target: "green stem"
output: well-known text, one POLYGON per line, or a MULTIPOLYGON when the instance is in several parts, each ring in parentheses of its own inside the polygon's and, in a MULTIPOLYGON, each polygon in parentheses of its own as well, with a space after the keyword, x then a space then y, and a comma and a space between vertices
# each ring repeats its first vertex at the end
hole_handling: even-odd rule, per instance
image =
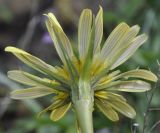
POLYGON ((91 90, 90 82, 86 80, 84 80, 80 78, 79 81, 78 85, 74 84, 72 84, 72 100, 78 124, 80 131, 80 133, 93 133, 93 123, 92 116, 94 101, 94 94, 93 90, 91 90))
POLYGON ((85 99, 81 99, 74 102, 74 107, 78 123, 78 125, 80 129, 80 133, 93 133, 93 124, 92 117, 93 105, 93 101, 91 100, 85 99))

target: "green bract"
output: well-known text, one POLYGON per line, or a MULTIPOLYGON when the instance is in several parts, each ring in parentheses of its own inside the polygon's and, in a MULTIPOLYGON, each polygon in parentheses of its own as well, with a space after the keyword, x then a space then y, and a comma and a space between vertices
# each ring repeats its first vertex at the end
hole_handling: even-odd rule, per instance
MULTIPOLYGON (((138 69, 122 73, 118 70, 115 71, 114 69, 129 59, 140 46, 147 40, 147 36, 145 34, 137 35, 140 29, 138 25, 130 27, 124 22, 120 23, 113 31, 102 46, 101 42, 103 34, 103 11, 101 6, 98 13, 95 17, 90 9, 84 9, 80 17, 78 29, 78 45, 73 51, 73 47, 53 13, 46 14, 47 18, 46 25, 58 54, 63 64, 61 67, 54 67, 48 64, 34 56, 24 51, 14 47, 9 46, 4 50, 12 53, 23 62, 32 68, 43 74, 43 77, 39 77, 20 70, 8 71, 8 77, 13 80, 26 85, 30 86, 29 88, 20 90, 13 91, 11 94, 11 98, 18 99, 35 98, 45 96, 50 94, 54 94, 53 103, 48 107, 38 114, 40 115, 48 111, 52 111, 50 117, 53 121, 56 121, 63 117, 72 106, 75 111, 80 129, 83 132, 90 132, 84 128, 88 123, 84 121, 85 118, 92 121, 90 113, 92 113, 95 104, 110 120, 115 121, 119 120, 118 112, 130 118, 135 118, 136 113, 132 107, 127 102, 125 98, 121 95, 117 94, 119 91, 130 92, 144 92, 150 90, 151 88, 150 84, 146 82, 146 80, 156 82, 158 78, 150 71, 138 69)), ((88 128, 92 128, 91 124, 88 128)))

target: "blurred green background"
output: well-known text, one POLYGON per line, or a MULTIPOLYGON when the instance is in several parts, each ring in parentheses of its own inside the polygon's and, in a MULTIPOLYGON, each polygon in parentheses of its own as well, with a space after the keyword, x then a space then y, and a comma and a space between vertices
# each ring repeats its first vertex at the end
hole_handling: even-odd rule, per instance
MULTIPOLYGON (((4 52, 4 48, 9 45, 12 45, 23 49, 31 53, 53 65, 58 65, 61 63, 54 48, 45 26, 45 18, 42 14, 50 12, 53 12, 57 17, 64 30, 73 43, 77 44, 77 26, 80 13, 84 8, 91 8, 95 14, 97 13, 100 3, 104 9, 104 41, 116 25, 123 21, 131 25, 139 24, 141 28, 141 32, 145 32, 149 35, 149 39, 135 54, 131 59, 119 67, 123 71, 136 68, 138 67, 152 70, 157 75, 158 71, 157 59, 160 61, 160 0, 44 0, 0 0, 0 133, 75 133, 75 118, 72 110, 61 120, 57 122, 52 122, 47 114, 38 119, 36 118, 36 114, 43 108, 50 104, 50 98, 46 97, 34 100, 18 101, 9 99, 9 91, 24 87, 8 79, 6 75, 8 70, 19 69, 23 69, 33 73, 36 72, 27 67, 13 56, 4 52)), ((144 114, 148 104, 147 96, 150 97, 152 91, 147 94, 143 93, 131 94, 127 93, 123 94, 127 97, 129 103, 135 108, 137 115, 135 119, 131 120, 120 115, 121 118, 119 122, 114 123, 109 120, 102 114, 98 111, 93 112, 95 133, 134 133, 134 123, 138 124, 136 131, 136 133, 142 133, 144 114)), ((147 124, 145 133, 160 133, 160 123, 151 131, 150 130, 153 125, 158 121, 160 121, 160 88, 157 87, 154 94, 151 104, 151 108, 156 108, 156 110, 148 112, 146 123, 147 124)))

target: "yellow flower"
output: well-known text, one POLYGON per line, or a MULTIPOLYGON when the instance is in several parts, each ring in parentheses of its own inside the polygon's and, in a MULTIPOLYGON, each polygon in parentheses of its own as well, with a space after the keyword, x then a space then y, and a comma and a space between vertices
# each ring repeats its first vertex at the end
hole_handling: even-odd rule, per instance
MULTIPOLYGON (((129 59, 140 46, 147 40, 147 36, 145 34, 137 35, 140 29, 138 25, 130 27, 124 22, 120 23, 113 31, 102 46, 101 42, 103 34, 103 11, 101 6, 98 13, 95 18, 90 9, 84 9, 80 17, 78 29, 78 46, 73 47, 56 18, 51 12, 46 15, 48 19, 46 25, 58 54, 63 64, 61 67, 54 67, 48 64, 34 56, 20 49, 10 46, 5 49, 5 51, 13 53, 18 58, 26 64, 40 73, 43 74, 43 77, 39 77, 20 70, 13 70, 8 72, 8 77, 13 80, 31 87, 28 88, 11 92, 11 97, 15 99, 20 99, 35 98, 53 94, 53 103, 41 112, 38 114, 40 115, 45 112, 51 111, 50 120, 56 121, 63 117, 72 106, 75 111, 80 127, 87 123, 81 122, 84 117, 89 117, 83 112, 87 112, 87 106, 89 106, 90 113, 92 112, 95 104, 110 120, 115 121, 120 120, 117 111, 130 118, 134 118, 136 114, 133 108, 129 105, 124 97, 117 93, 121 91, 126 92, 144 92, 150 90, 152 86, 145 80, 156 82, 158 78, 150 71, 138 69, 122 73, 118 70, 114 69, 129 59)), ((83 131, 88 131, 84 129, 80 129, 83 131)))

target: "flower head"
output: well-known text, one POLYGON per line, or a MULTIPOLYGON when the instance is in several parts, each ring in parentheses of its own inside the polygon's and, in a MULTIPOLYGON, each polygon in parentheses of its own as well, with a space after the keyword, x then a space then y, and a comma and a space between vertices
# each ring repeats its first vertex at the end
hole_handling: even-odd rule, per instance
POLYGON ((46 25, 52 39, 57 52, 62 61, 63 65, 59 67, 58 66, 54 67, 48 64, 34 56, 20 49, 9 46, 4 50, 12 53, 23 62, 43 75, 43 77, 39 77, 20 70, 13 70, 8 72, 8 77, 17 82, 30 86, 30 88, 13 91, 10 96, 15 99, 19 99, 36 98, 48 95, 53 93, 53 101, 51 105, 38 114, 40 115, 50 110, 51 112, 50 118, 54 121, 56 121, 63 117, 66 112, 73 106, 74 108, 75 101, 81 99, 91 99, 92 103, 100 109, 110 120, 115 121, 120 120, 117 111, 130 118, 134 118, 136 114, 133 108, 129 105, 124 97, 117 92, 144 92, 150 90, 151 86, 146 80, 156 82, 157 78, 152 72, 142 69, 137 69, 122 73, 118 70, 114 69, 129 59, 140 46, 147 40, 147 36, 144 34, 138 35, 140 27, 137 25, 131 27, 123 22, 118 25, 109 36, 103 45, 101 44, 103 33, 103 11, 101 6, 98 13, 95 17, 90 9, 84 9, 80 17, 78 29, 78 46, 73 47, 56 18, 52 13, 46 14, 47 18, 46 25))

